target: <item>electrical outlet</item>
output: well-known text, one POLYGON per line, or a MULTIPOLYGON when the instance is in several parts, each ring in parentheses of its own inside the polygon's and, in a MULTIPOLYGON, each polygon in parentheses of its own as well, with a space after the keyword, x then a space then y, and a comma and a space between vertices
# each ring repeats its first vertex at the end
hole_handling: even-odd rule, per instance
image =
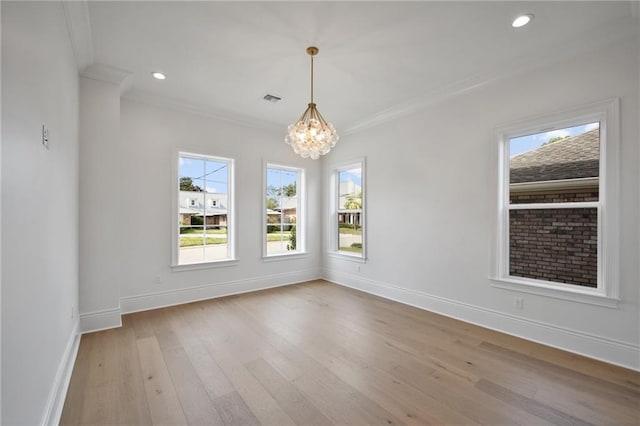
POLYGON ((361 272, 361 268, 359 264, 357 267, 357 272, 360 273, 361 272))
POLYGON ((515 297, 514 300, 514 308, 521 310, 523 309, 524 305, 524 299, 521 297, 515 297))
POLYGON ((157 274, 154 278, 154 282, 157 284, 160 284, 161 282, 162 281, 160 276, 158 275, 157 274))
POLYGON ((42 143, 45 148, 49 149, 49 131, 47 127, 43 124, 42 127, 42 143))

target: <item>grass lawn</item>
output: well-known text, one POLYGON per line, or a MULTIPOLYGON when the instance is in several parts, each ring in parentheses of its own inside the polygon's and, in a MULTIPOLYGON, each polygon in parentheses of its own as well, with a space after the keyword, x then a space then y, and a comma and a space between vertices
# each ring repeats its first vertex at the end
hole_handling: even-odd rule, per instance
MULTIPOLYGON (((183 235, 188 234, 202 234, 203 230, 202 228, 182 228, 179 233, 183 235)), ((226 228, 222 229, 206 229, 206 234, 226 234, 226 228)))
POLYGON ((357 229, 349 228, 339 228, 339 233, 342 234, 358 235, 362 235, 362 228, 357 229))
MULTIPOLYGON (((203 245, 203 237, 180 237, 180 247, 201 246, 203 245)), ((223 238, 206 237, 206 244, 209 245, 220 244, 224 244, 228 242, 226 236, 223 238)))
POLYGON ((268 242, 279 241, 290 241, 290 232, 284 232, 280 233, 268 233, 267 236, 267 240, 268 242))
POLYGON ((360 247, 339 247, 339 250, 342 251, 360 253, 362 253, 362 248, 360 247))

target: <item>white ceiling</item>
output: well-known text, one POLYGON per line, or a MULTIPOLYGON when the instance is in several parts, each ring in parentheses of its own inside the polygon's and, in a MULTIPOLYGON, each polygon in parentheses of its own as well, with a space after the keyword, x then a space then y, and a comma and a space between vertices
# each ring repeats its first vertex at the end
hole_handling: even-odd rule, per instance
POLYGON ((592 45, 608 39, 631 20, 633 2, 265 2, 88 2, 93 61, 130 71, 133 75, 130 96, 167 99, 198 108, 284 127, 299 117, 309 100, 309 58, 305 51, 307 46, 316 45, 321 50, 315 61, 315 99, 322 114, 341 131, 352 129, 454 91, 459 91, 486 81, 592 45), (520 29, 511 29, 511 20, 520 13, 535 13, 535 18, 530 25, 520 29), (284 99, 276 104, 261 100, 268 92, 284 99), (157 70, 167 73, 167 81, 157 81, 149 73, 157 70))

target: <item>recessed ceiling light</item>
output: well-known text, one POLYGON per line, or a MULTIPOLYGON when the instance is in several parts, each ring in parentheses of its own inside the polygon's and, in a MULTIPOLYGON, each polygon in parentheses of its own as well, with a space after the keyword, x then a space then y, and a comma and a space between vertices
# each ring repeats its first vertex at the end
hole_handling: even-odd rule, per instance
POLYGON ((153 77, 159 80, 164 80, 166 79, 166 75, 160 72, 153 72, 151 73, 153 77))
POLYGON ((534 15, 532 14, 523 14, 525 15, 521 15, 514 19, 512 23, 512 27, 517 28, 518 28, 522 27, 526 25, 533 19, 534 15))

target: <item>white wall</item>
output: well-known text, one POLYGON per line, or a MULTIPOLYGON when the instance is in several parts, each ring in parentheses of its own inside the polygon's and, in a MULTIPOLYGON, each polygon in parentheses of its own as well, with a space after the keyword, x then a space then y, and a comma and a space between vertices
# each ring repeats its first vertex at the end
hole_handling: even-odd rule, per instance
MULTIPOLYGON (((567 59, 466 93, 405 117, 344 137, 325 163, 325 179, 332 164, 363 156, 367 158, 368 262, 364 265, 324 256, 325 274, 329 279, 528 338, 640 369, 639 348, 638 203, 638 40, 630 40, 581 56, 567 59), (492 236, 496 212, 497 183, 492 179, 494 159, 492 128, 525 118, 615 97, 621 97, 621 152, 620 293, 622 300, 618 310, 492 288, 488 279, 492 236), (524 311, 513 309, 514 295, 525 297, 524 311)), ((329 212, 325 210, 325 222, 329 223, 329 212)))
POLYGON ((79 270, 81 326, 83 331, 120 326, 119 307, 119 285, 121 281, 122 253, 122 211, 119 205, 122 186, 122 159, 120 133, 120 84, 81 77, 80 82, 80 222, 80 266, 79 270))
POLYGON ((22 3, 2 2, 2 247, 2 401, 2 424, 36 425, 47 417, 61 380, 60 376, 74 338, 76 321, 70 314, 78 308, 78 78, 61 3, 22 3), (41 124, 46 124, 50 131, 50 150, 41 145, 41 124))
POLYGON ((124 98, 121 104, 121 158, 112 166, 120 171, 123 181, 118 209, 124 218, 119 229, 126 238, 120 248, 123 258, 122 269, 118 271, 122 310, 125 312, 306 280, 318 277, 322 229, 320 217, 321 179, 319 162, 301 159, 283 142, 285 133, 272 130, 261 130, 223 120, 152 105, 124 98), (221 156, 235 159, 235 199, 238 264, 234 266, 177 272, 171 269, 172 224, 176 219, 172 212, 172 202, 175 196, 172 190, 174 146, 189 152, 221 156), (308 257, 272 262, 262 262, 262 248, 261 223, 263 219, 262 204, 263 160, 305 167, 308 195, 308 257), (155 276, 160 277, 160 283, 155 282, 155 276))

